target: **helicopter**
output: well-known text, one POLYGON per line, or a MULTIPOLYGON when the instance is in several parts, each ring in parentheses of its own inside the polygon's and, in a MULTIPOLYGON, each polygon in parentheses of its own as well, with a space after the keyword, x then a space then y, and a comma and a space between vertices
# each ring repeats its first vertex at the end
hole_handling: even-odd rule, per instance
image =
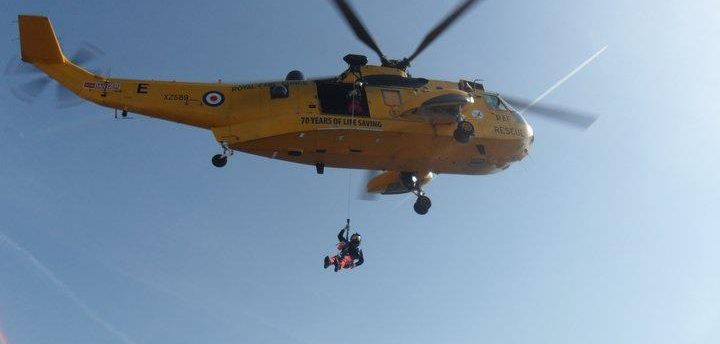
MULTIPOLYGON (((511 99, 486 90, 481 82, 468 80, 446 81, 414 77, 407 72, 411 62, 478 0, 465 0, 428 33, 411 56, 401 59, 391 59, 385 56, 346 0, 333 0, 334 4, 359 39, 379 56, 380 65, 369 64, 366 55, 347 54, 343 59, 349 67, 334 78, 306 79, 301 71, 290 71, 284 80, 245 84, 223 83, 199 83, 113 78, 93 73, 74 63, 64 55, 50 20, 45 16, 19 15, 18 20, 22 61, 31 64, 85 100, 119 111, 122 117, 135 113, 210 130, 221 149, 210 160, 215 167, 224 167, 235 151, 314 166, 317 174, 323 174, 325 167, 382 171, 369 177, 366 183, 366 191, 371 194, 414 194, 416 198, 413 208, 418 215, 427 214, 432 204, 423 187, 439 174, 484 175, 501 172, 528 155, 534 140, 534 130, 513 106, 523 106, 531 103, 517 98, 511 99)), ((535 111, 583 128, 590 126, 596 118, 544 106, 535 111)))

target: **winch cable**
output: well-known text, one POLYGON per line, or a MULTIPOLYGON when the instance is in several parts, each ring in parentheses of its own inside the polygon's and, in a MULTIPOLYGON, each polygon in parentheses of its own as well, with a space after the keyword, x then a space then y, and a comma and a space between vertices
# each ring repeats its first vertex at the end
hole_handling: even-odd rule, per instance
POLYGON ((352 170, 348 170, 348 177, 347 206, 347 213, 348 223, 351 214, 350 209, 351 211, 351 192, 352 174, 352 170))
MULTIPOLYGON (((361 90, 362 84, 360 80, 362 80, 362 75, 359 73, 353 73, 356 78, 353 89, 350 93, 350 112, 351 116, 350 127, 351 130, 354 122, 354 114, 357 106, 361 106, 360 100, 361 90)), ((352 169, 348 169, 348 177, 347 200, 347 222, 349 227, 349 221, 351 213, 352 187, 352 169)))

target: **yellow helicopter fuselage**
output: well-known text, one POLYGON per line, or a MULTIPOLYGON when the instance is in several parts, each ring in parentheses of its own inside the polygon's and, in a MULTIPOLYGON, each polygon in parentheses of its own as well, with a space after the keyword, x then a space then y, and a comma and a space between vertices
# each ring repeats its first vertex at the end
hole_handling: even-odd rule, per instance
MULTIPOLYGON (((84 99, 111 108, 212 130, 216 140, 237 151, 309 165, 321 163, 328 167, 463 174, 488 174, 502 170, 527 155, 533 140, 533 131, 521 116, 505 107, 491 107, 484 97, 498 97, 478 88, 461 87, 469 83, 418 79, 422 83, 370 84, 363 86, 360 106, 349 110, 345 108, 346 94, 335 90, 344 88, 352 89, 358 79, 354 74, 347 72, 333 80, 293 80, 254 84, 204 83, 109 78, 93 74, 70 62, 62 53, 49 21, 44 17, 20 16, 22 59, 33 64, 84 99), (466 119, 474 125, 475 132, 468 143, 460 143, 453 139, 454 122, 427 120, 416 112, 424 101, 446 94, 466 94, 469 100, 461 110, 466 119)), ((363 77, 386 75, 397 78, 408 78, 403 71, 379 66, 364 66, 359 70, 363 77)))

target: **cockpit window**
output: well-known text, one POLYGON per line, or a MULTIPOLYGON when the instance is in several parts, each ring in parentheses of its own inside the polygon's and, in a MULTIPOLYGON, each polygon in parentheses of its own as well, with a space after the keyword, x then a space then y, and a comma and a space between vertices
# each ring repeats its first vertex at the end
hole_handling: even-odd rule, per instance
POLYGON ((484 100, 488 107, 494 110, 500 110, 504 111, 508 109, 507 108, 503 103, 498 96, 490 94, 484 94, 483 96, 484 100))

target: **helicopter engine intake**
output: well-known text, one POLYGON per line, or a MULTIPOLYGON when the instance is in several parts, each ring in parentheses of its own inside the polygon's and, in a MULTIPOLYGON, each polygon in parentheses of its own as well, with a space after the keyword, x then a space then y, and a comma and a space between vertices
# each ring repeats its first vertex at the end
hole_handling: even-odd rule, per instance
POLYGON ((305 78, 304 74, 300 71, 296 70, 291 70, 286 76, 286 81, 303 81, 306 79, 305 78))

